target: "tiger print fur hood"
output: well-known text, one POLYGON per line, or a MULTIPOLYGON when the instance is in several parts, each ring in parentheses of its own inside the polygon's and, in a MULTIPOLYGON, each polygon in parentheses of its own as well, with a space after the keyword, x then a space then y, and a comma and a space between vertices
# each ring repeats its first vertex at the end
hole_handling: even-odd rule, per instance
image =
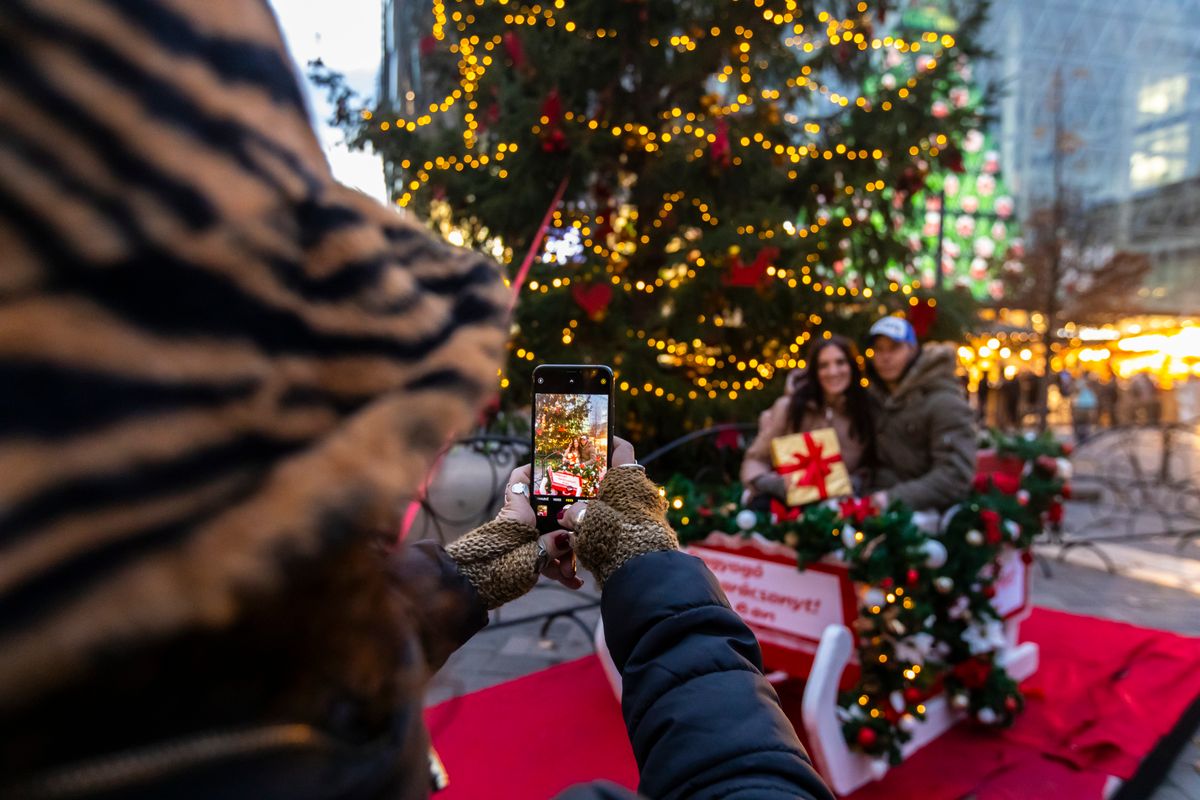
POLYGON ((79 678, 97 656, 192 630, 218 630, 239 620, 246 599, 280 591, 298 565, 319 561, 352 538, 389 526, 403 499, 413 495, 441 447, 469 423, 494 389, 507 331, 507 294, 495 265, 474 253, 450 248, 413 222, 334 182, 319 146, 273 15, 260 0, 8 0, 0 10, 0 459, 0 714, 79 678))

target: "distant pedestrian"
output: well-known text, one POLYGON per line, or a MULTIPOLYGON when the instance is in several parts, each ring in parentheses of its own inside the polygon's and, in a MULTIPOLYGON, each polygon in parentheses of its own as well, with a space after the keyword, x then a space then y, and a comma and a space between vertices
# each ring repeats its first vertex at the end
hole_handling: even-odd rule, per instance
POLYGON ((1072 406, 1072 420, 1076 442, 1084 441, 1090 434, 1096 418, 1099 400, 1091 378, 1085 375, 1078 380, 1072 406))

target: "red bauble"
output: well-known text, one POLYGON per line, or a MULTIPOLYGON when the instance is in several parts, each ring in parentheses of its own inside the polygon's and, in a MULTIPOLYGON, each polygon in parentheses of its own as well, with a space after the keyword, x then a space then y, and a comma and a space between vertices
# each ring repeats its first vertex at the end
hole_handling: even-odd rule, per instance
POLYGON ((919 703, 922 698, 922 694, 920 690, 915 687, 908 687, 904 692, 904 697, 907 703, 911 705, 919 703))
POLYGON ((1047 475, 1052 477, 1058 473, 1058 464, 1056 459, 1048 455, 1040 455, 1035 460, 1035 467, 1039 470, 1047 475))
POLYGON ((723 117, 719 117, 715 126, 714 139, 709 148, 709 155, 713 164, 722 168, 728 168, 731 163, 731 151, 728 132, 728 126, 723 117))
POLYGON ((1019 702, 1016 697, 1010 695, 1004 700, 1005 709, 1010 713, 1015 713, 1019 707, 1019 702))
POLYGON ((974 476, 972 487, 975 492, 980 493, 984 493, 988 491, 991 486, 991 477, 986 473, 978 473, 974 476))
POLYGON ((504 48, 516 68, 520 69, 526 62, 522 41, 519 36, 515 31, 509 31, 504 34, 502 39, 504 48))
POLYGON ((545 98, 541 108, 541 116, 546 117, 548 121, 544 124, 554 125, 560 121, 562 116, 562 105, 560 96, 556 89, 551 89, 545 98))
POLYGON ((998 472, 994 472, 990 477, 993 484, 997 490, 1006 495, 1015 495, 1020 488, 1020 476, 998 472))
POLYGON ((548 153, 565 152, 568 148, 568 140, 563 130, 557 123, 553 123, 551 127, 544 132, 541 139, 541 146, 543 151, 548 153))
POLYGON ((1063 455, 1068 457, 1073 454, 1074 447, 1071 443, 1065 443, 1061 445, 1061 449, 1063 453, 1063 455))
POLYGON ((908 307, 906 311, 906 318, 912 326, 917 336, 922 339, 926 337, 932 329, 938 318, 937 307, 928 301, 923 301, 908 307))
POLYGON ((996 594, 996 590, 994 586, 989 585, 982 588, 982 593, 986 598, 990 599, 994 598, 996 594))
POLYGON ((1061 497, 1065 500, 1071 500, 1073 492, 1072 488, 1070 484, 1064 483, 1060 491, 1061 497))
POLYGON ((893 587, 895 581, 890 577, 884 577, 880 582, 880 588, 887 590, 893 587))
POLYGON ((1021 559, 1024 564, 1029 565, 1034 562, 1034 556, 1030 550, 1026 550, 1021 553, 1021 559))
POLYGON ((1062 503, 1055 501, 1050 506, 1047 512, 1048 521, 1054 524, 1057 524, 1062 522, 1064 514, 1064 507, 1062 503))
POLYGON ((985 509, 980 512, 980 518, 983 523, 986 540, 992 544, 997 544, 1002 540, 1001 521, 1000 513, 992 509, 985 509))
POLYGON ((953 668, 953 673, 968 689, 979 689, 985 685, 992 670, 991 664, 983 661, 976 657, 972 657, 960 663, 953 668))
POLYGON ((878 740, 878 736, 874 729, 864 726, 859 729, 856 738, 858 745, 864 749, 868 749, 874 746, 878 740))
POLYGON ((912 585, 916 584, 920 577, 919 571, 915 568, 911 568, 907 570, 906 580, 908 585, 912 585))

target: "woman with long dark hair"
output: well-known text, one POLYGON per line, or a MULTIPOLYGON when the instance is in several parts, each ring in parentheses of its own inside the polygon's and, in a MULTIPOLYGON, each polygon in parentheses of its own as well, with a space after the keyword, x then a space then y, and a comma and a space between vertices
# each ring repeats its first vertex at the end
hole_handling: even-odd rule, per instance
POLYGON ((873 461, 873 431, 871 399, 863 384, 863 374, 857 349, 852 342, 841 336, 831 335, 817 339, 811 347, 806 369, 795 377, 789 376, 786 393, 761 415, 758 434, 746 453, 741 472, 741 480, 755 498, 786 497, 785 479, 774 470, 771 459, 770 441, 780 436, 831 427, 837 432, 842 458, 857 491, 866 486, 873 461))

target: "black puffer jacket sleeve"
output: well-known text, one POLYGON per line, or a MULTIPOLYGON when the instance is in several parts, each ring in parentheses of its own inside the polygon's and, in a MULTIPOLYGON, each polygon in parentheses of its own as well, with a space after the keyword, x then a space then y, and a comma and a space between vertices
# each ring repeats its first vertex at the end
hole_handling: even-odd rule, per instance
POLYGON ((640 555, 616 571, 604 587, 602 613, 608 646, 623 679, 623 713, 641 775, 640 794, 655 800, 725 798, 768 800, 775 798, 832 800, 833 796, 818 776, 762 672, 761 653, 754 635, 730 607, 716 580, 699 559, 676 551, 640 555))
POLYGON ((431 671, 439 669, 450 655, 488 623, 487 607, 453 560, 436 542, 424 541, 402 547, 391 557, 389 566, 394 585, 407 603, 409 617, 416 622, 416 633, 422 645, 426 661, 431 671))

